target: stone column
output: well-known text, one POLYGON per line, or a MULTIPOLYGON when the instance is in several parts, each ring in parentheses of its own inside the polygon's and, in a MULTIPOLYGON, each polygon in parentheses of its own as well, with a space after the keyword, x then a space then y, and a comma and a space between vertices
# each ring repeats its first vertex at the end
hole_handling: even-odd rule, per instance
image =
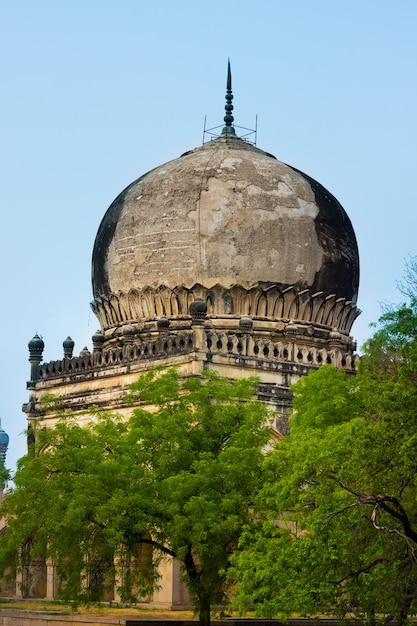
POLYGON ((52 561, 48 560, 46 563, 46 599, 51 600, 55 599, 56 591, 56 579, 57 577, 56 568, 52 561))
POLYGON ((182 575, 180 563, 171 557, 165 555, 158 564, 158 574, 160 575, 159 584, 159 588, 154 593, 152 600, 154 604, 168 608, 190 608, 191 604, 189 597, 188 592, 182 579, 182 575))

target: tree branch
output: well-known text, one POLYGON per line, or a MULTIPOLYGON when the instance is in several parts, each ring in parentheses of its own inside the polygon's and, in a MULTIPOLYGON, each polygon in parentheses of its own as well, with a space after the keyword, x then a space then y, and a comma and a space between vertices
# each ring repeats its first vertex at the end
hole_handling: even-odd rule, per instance
POLYGON ((357 491, 348 486, 336 476, 320 469, 319 472, 327 478, 336 482, 342 489, 355 496, 357 500, 349 505, 331 514, 328 519, 336 516, 351 508, 365 504, 373 505, 374 509, 371 518, 372 523, 377 530, 383 529, 389 532, 396 533, 408 542, 407 543, 414 554, 414 549, 409 543, 410 540, 417 544, 417 531, 414 530, 410 522, 408 515, 398 499, 392 496, 388 496, 384 494, 377 495, 373 494, 365 494, 357 491), (376 523, 376 516, 379 509, 383 510, 390 516, 399 521, 402 527, 404 532, 402 533, 397 529, 380 526, 376 523))
POLYGON ((376 522, 376 516, 378 511, 379 505, 377 504, 374 508, 371 518, 372 523, 376 530, 384 530, 387 532, 399 535, 405 542, 410 550, 412 559, 417 561, 414 548, 411 544, 410 538, 406 534, 402 533, 397 529, 379 525, 376 522))
POLYGON ((154 540, 140 537, 142 538, 139 539, 139 543, 147 544, 152 546, 173 557, 173 558, 177 558, 177 553, 166 546, 165 546, 154 540))
POLYGON ((362 567, 355 571, 349 572, 349 574, 340 579, 336 581, 331 581, 336 585, 340 584, 346 580, 353 577, 357 577, 359 574, 368 572, 370 570, 374 567, 379 564, 384 563, 389 564, 389 559, 384 557, 380 557, 371 562, 365 566, 362 567))

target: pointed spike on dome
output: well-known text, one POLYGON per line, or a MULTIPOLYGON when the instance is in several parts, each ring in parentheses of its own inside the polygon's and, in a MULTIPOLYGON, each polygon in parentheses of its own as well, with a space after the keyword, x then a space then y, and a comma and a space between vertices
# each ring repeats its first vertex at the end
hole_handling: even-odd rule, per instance
POLYGON ((224 117, 225 126, 222 131, 222 135, 236 135, 235 130, 233 124, 234 118, 232 114, 233 108, 232 102, 233 98, 232 89, 232 83, 231 72, 230 59, 228 59, 227 81, 226 90, 226 100, 225 111, 226 113, 224 117))
POLYGON ((229 57, 228 61, 228 65, 227 80, 227 91, 231 93, 232 87, 231 72, 230 59, 229 57))

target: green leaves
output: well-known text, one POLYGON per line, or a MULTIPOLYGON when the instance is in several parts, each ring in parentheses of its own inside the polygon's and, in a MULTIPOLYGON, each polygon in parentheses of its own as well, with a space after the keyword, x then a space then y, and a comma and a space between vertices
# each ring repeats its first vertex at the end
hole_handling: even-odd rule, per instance
POLYGON ((292 433, 301 432, 311 429, 326 429, 331 426, 345 422, 360 414, 361 406, 361 399, 357 387, 356 379, 348 375, 345 370, 337 370, 329 365, 324 365, 319 370, 310 372, 308 376, 300 380, 294 388, 293 413, 290 423, 292 433))
POLYGON ((224 572, 228 567, 229 555, 237 541, 244 523, 250 523, 253 516, 253 502, 262 484, 262 468, 266 459, 262 451, 268 440, 269 433, 266 427, 267 409, 263 404, 252 400, 256 378, 231 382, 218 376, 215 372, 206 372, 201 380, 194 378, 188 379, 181 390, 178 373, 171 370, 165 373, 157 372, 157 385, 149 392, 149 378, 140 380, 133 388, 142 400, 154 402, 159 409, 145 416, 143 409, 134 410, 131 423, 131 435, 142 448, 148 470, 148 478, 156 484, 154 529, 160 542, 168 546, 185 564, 186 579, 197 604, 207 599, 207 588, 213 597, 220 598, 224 584, 224 572))
POLYGON ((122 598, 131 599, 154 588, 158 580, 157 563, 162 553, 174 556, 183 562, 185 579, 200 615, 206 619, 211 601, 219 601, 226 589, 225 576, 231 554, 244 527, 255 523, 254 502, 262 486, 266 455, 262 453, 269 437, 266 406, 252 399, 257 379, 229 381, 212 372, 182 381, 178 369, 158 369, 144 374, 131 388, 130 400, 136 407, 127 421, 116 415, 91 412, 89 423, 81 427, 75 415, 62 415, 53 429, 36 428, 34 448, 20 462, 15 478, 15 489, 5 500, 3 512, 10 520, 5 542, 0 543, 0 567, 6 568, 12 556, 17 566, 16 556, 22 546, 28 546, 25 556, 28 560, 40 554, 55 561, 63 581, 62 594, 77 601, 96 599, 108 583, 111 587, 119 579, 122 598))
POLYGON ((326 365, 294 385, 293 415, 290 420, 290 434, 276 448, 266 463, 265 474, 268 478, 256 501, 259 514, 269 520, 268 524, 250 529, 241 535, 239 549, 233 557, 238 603, 242 610, 254 605, 259 616, 288 616, 292 612, 314 615, 330 613, 340 616, 351 614, 373 620, 375 614, 393 614, 403 623, 409 613, 415 611, 417 602, 417 463, 416 459, 417 431, 417 302, 414 296, 409 305, 388 311, 381 317, 379 329, 368 343, 356 377, 326 365))

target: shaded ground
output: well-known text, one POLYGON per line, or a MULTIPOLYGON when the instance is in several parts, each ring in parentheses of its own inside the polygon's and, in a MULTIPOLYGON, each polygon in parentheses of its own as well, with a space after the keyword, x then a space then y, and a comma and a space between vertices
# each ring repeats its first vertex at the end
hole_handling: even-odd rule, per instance
POLYGON ((155 609, 136 607, 97 605, 86 607, 80 607, 74 611, 71 605, 58 602, 39 601, 29 600, 10 600, 0 599, 0 610, 20 610, 50 614, 73 615, 74 613, 80 615, 88 615, 92 617, 113 617, 131 619, 136 619, 159 620, 163 619, 182 620, 189 620, 194 618, 193 611, 171 611, 160 609, 155 609))

